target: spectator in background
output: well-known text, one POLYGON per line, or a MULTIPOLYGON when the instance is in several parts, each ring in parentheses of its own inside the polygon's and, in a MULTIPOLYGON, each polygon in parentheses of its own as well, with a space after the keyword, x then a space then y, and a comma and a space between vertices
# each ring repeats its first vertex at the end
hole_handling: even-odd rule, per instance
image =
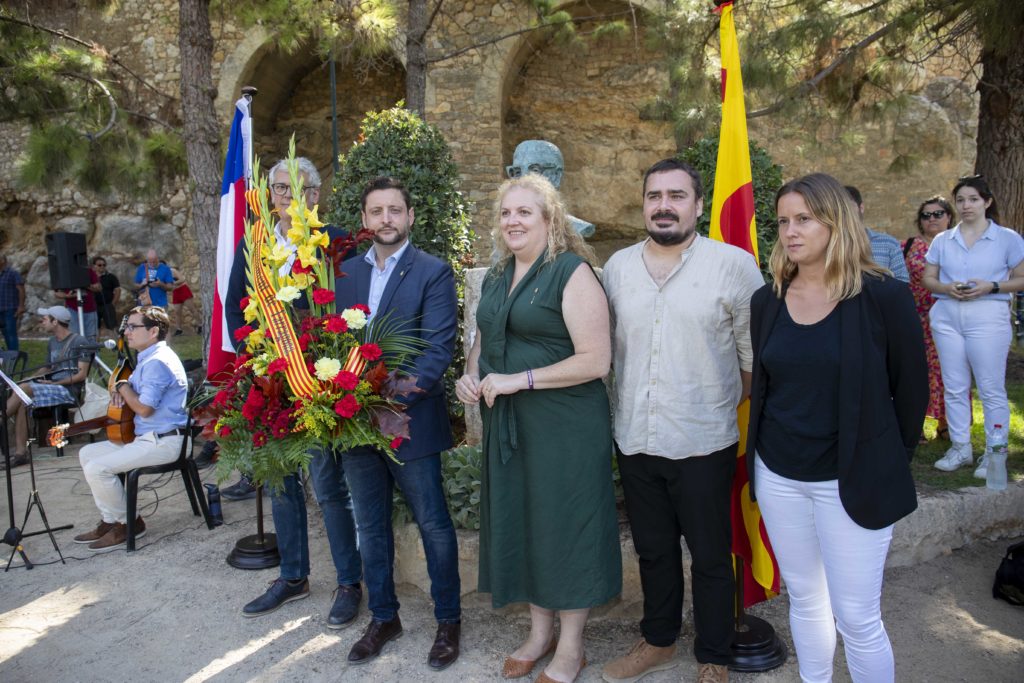
POLYGON ((98 331, 97 303, 94 293, 100 292, 101 288, 99 277, 93 269, 88 269, 89 286, 82 289, 82 316, 81 321, 84 325, 84 331, 80 327, 78 312, 78 289, 59 289, 54 291, 57 300, 69 309, 71 316, 70 327, 71 331, 90 340, 96 340, 98 331))
POLYGON ((134 280, 135 284, 140 287, 137 294, 140 305, 149 304, 162 307, 166 310, 168 306, 167 292, 174 288, 174 279, 170 268, 159 260, 156 250, 151 249, 147 252, 146 261, 138 266, 134 280))
MULTIPOLYGON (((905 283, 909 283, 909 274, 907 270, 900 243, 897 239, 887 234, 874 231, 864 225, 866 231, 868 235, 873 259, 877 263, 891 272, 893 277, 905 283)), ((864 208, 861 192, 856 187, 848 185, 845 189, 857 207, 863 225, 864 208)))
MULTIPOLYGON (((183 314, 187 304, 191 303, 193 317, 197 322, 201 317, 195 310, 195 302, 194 295, 180 270, 172 266, 171 268, 174 284, 171 302, 174 306, 174 318, 175 326, 174 337, 183 334, 183 314)), ((201 335, 202 329, 201 325, 196 325, 196 333, 201 335)))
POLYGON ((107 263, 104 257, 98 256, 93 258, 92 265, 99 279, 100 290, 96 295, 98 319, 99 326, 103 327, 111 331, 117 331, 119 327, 116 308, 120 299, 121 291, 119 279, 107 270, 107 263))
POLYGON ((25 290, 23 278, 17 270, 9 266, 6 255, 0 254, 0 323, 3 327, 3 334, 7 350, 19 351, 18 326, 21 317, 24 312, 25 290))

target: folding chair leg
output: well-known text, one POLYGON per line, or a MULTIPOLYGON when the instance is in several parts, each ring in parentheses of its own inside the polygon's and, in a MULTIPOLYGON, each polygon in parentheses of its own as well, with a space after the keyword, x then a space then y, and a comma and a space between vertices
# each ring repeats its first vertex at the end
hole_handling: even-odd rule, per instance
POLYGON ((187 461, 182 466, 180 471, 187 496, 188 496, 194 516, 200 516, 201 513, 197 501, 197 496, 200 495, 195 489, 194 483, 191 477, 190 468, 187 461))
POLYGON ((214 521, 210 512, 197 467, 194 461, 190 460, 188 464, 189 475, 196 491, 202 513, 208 529, 213 530, 215 527, 214 521))
POLYGON ((127 529, 126 552, 134 552, 136 549, 135 540, 135 522, 137 515, 137 506, 138 480, 139 474, 137 470, 133 470, 127 473, 126 482, 126 512, 127 516, 126 525, 127 529))

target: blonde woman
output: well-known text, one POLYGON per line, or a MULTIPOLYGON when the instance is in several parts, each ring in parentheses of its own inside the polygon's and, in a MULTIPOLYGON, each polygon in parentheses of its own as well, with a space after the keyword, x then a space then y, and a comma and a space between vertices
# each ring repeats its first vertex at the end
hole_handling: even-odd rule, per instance
POLYGON ((826 174, 812 174, 786 183, 776 195, 779 237, 769 260, 774 282, 755 293, 751 300, 751 332, 754 349, 751 416, 747 443, 755 446, 756 457, 747 461, 750 480, 790 595, 790 621, 802 681, 831 682, 837 629, 842 634, 851 678, 856 682, 884 683, 894 681, 894 657, 881 617, 880 600, 884 565, 895 522, 916 509, 916 495, 909 464, 919 439, 928 398, 928 381, 921 327, 909 288, 875 263, 856 208, 838 181, 826 174))
POLYGON ((555 188, 542 176, 532 174, 505 182, 499 190, 499 223, 493 234, 500 259, 484 279, 477 315, 478 328, 464 375, 456 384, 458 398, 467 403, 480 403, 484 427, 484 463, 482 475, 479 591, 491 593, 495 608, 514 602, 530 603, 531 629, 527 640, 503 661, 502 676, 512 679, 529 675, 539 659, 555 654, 537 681, 573 681, 586 664, 582 636, 589 609, 609 601, 621 591, 621 562, 611 469, 612 441, 608 398, 601 378, 608 373, 611 358, 608 303, 603 290, 589 263, 590 250, 568 224, 564 206, 555 188), (556 612, 560 622, 560 635, 554 629, 556 612))

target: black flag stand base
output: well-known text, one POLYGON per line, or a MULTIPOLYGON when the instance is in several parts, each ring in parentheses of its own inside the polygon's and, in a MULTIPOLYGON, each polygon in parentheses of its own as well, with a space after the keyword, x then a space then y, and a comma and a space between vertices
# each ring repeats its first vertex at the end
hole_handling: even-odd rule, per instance
POLYGON ((735 555, 736 594, 736 614, 734 638, 731 650, 731 661, 728 668, 733 671, 742 672, 762 672, 774 669, 784 664, 787 658, 787 651, 771 624, 761 618, 746 614, 743 607, 744 602, 743 587, 743 559, 735 555))
POLYGON ((257 534, 243 537, 237 541, 235 546, 226 559, 227 563, 234 568, 246 570, 257 570, 271 568, 279 565, 281 561, 275 534, 268 534, 264 532, 263 516, 263 488, 260 484, 256 489, 257 509, 257 534))

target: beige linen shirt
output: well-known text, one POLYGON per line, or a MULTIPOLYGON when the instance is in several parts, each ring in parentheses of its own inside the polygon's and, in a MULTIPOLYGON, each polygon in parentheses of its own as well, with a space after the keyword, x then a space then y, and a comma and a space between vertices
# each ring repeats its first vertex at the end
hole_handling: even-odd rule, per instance
POLYGON ((765 283, 751 255, 741 249, 698 235, 681 257, 679 265, 660 288, 651 277, 642 258, 646 241, 616 252, 605 266, 602 278, 612 312, 614 389, 614 435, 620 450, 627 455, 642 453, 676 459, 710 454, 736 443, 739 438, 735 412, 741 397, 740 370, 751 371, 752 349, 749 331, 749 303, 752 293, 765 283))

